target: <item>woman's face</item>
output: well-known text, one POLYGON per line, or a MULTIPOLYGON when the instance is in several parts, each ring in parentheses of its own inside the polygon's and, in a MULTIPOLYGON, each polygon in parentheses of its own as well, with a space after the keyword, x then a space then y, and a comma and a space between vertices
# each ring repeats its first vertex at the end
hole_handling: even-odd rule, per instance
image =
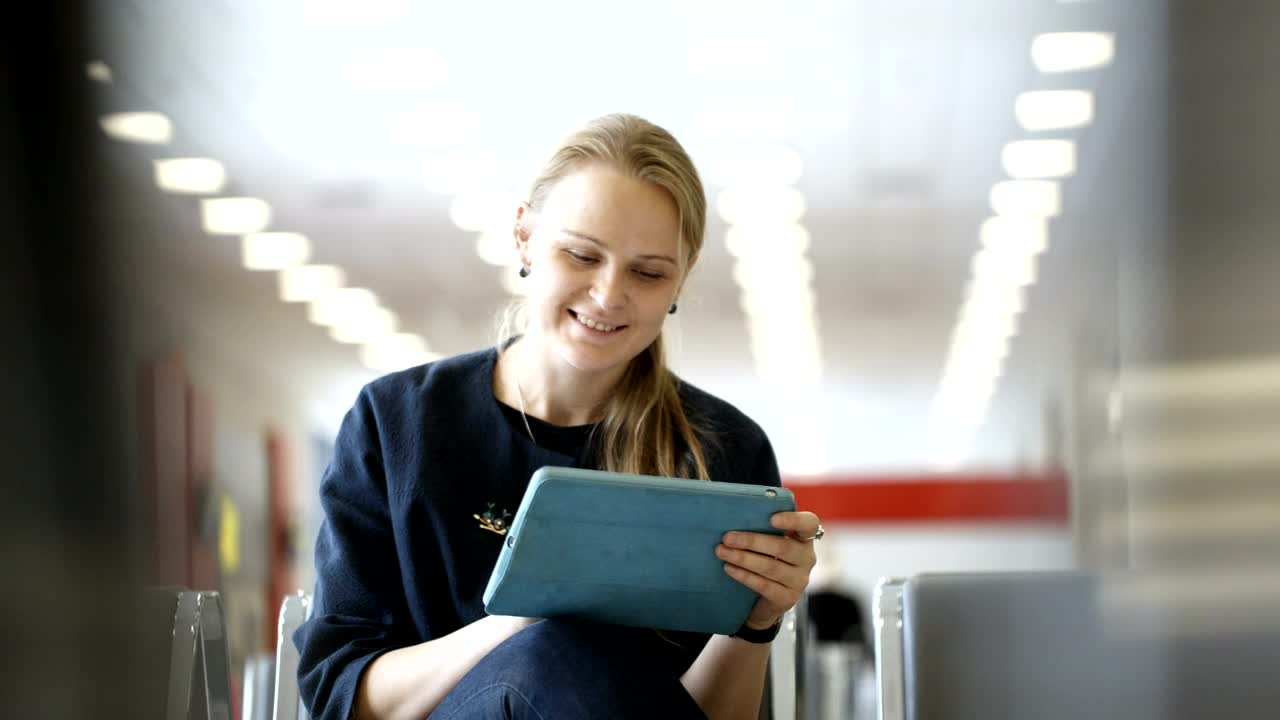
POLYGON ((667 193, 659 187, 596 164, 565 177, 553 187, 539 211, 520 212, 517 242, 521 260, 532 272, 526 280, 531 333, 537 333, 550 351, 568 365, 587 373, 621 369, 659 336, 670 305, 675 301, 684 278, 679 264, 680 226, 676 205, 667 193))

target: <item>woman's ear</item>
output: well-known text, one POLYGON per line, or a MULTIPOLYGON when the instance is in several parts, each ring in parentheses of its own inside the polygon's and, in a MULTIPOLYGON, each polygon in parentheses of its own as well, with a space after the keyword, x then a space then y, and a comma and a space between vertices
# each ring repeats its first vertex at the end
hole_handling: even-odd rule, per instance
POLYGON ((517 208, 513 234, 518 258, 521 264, 526 267, 529 265, 528 248, 529 239, 532 232, 532 224, 533 214, 529 205, 522 202, 517 208))

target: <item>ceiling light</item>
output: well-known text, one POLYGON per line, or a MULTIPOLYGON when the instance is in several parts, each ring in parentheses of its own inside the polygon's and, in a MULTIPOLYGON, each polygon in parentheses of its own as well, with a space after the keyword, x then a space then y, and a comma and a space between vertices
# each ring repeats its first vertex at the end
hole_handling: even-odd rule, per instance
POLYGON ((811 287, 805 286, 786 292, 779 292, 775 289, 765 292, 743 291, 740 295, 740 306, 751 318, 765 322, 780 321, 786 324, 813 324, 816 305, 816 294, 811 287))
POLYGON ((396 316, 386 308, 374 306, 346 321, 331 326, 330 335, 335 341, 348 344, 361 344, 372 343, 385 336, 395 333, 397 321, 396 316))
POLYGON ((1017 314, 1025 311, 1025 287, 1007 283, 995 283, 970 281, 965 294, 964 308, 981 308, 988 312, 995 312, 1009 314, 1017 314))
POLYGON ((110 84, 113 79, 113 75, 109 66, 105 63, 99 60, 95 60, 86 63, 86 73, 87 77, 97 82, 105 84, 110 84))
POLYGON ((699 123, 704 131, 716 137, 723 137, 729 135, 754 138, 780 138, 791 134, 796 124, 795 114, 786 100, 776 97, 745 96, 741 97, 715 97, 705 101, 699 116, 699 123))
POLYGON ((966 353, 988 354, 990 346, 990 341, 1008 338, 1016 334, 1018 327, 1018 313, 992 311, 967 305, 957 324, 953 336, 953 350, 962 356, 966 353))
POLYGON ((713 40, 689 49, 687 55, 689 69, 693 74, 713 78, 733 77, 758 79, 762 76, 785 72, 786 60, 781 47, 776 44, 738 40, 713 40))
POLYGON ((205 232, 211 234, 229 234, 240 235, 259 232, 265 229, 269 224, 271 215, 270 206, 261 199, 249 197, 206 198, 201 201, 202 226, 205 232))
POLYGON ((1047 249, 1048 243, 1047 223, 1043 218, 1032 216, 997 216, 986 219, 981 225, 979 233, 982 246, 996 252, 1011 254, 1041 254, 1047 249))
POLYGON ((1011 284, 1017 286, 1033 285, 1037 278, 1036 256, 1032 254, 1015 254, 998 252, 988 248, 984 248, 976 253, 972 262, 973 276, 978 282, 1011 284))
POLYGON ((440 149, 473 144, 479 142, 483 119, 476 110, 463 107, 433 107, 399 111, 392 114, 388 121, 388 132, 395 141, 412 146, 440 149))
POLYGON ((149 144, 167 144, 172 138, 173 130, 171 121, 164 114, 156 112, 120 112, 100 116, 99 123, 105 134, 112 139, 129 142, 149 144))
POLYGON ((768 223, 764 224, 732 225, 726 233, 726 246, 730 254, 736 258, 756 256, 798 255, 806 253, 811 243, 809 234, 805 227, 798 223, 768 223))
POLYGON ((302 234, 291 232, 264 232, 242 235, 242 263, 245 268, 251 270, 282 270, 286 268, 303 265, 310 258, 311 248, 308 239, 302 234))
POLYGON ((155 182, 160 189, 169 192, 191 194, 207 194, 219 192, 225 183, 226 175, 223 165, 218 161, 208 158, 172 158, 153 161, 155 182))
POLYGON ((366 314, 378 306, 377 298, 372 292, 364 288, 335 288, 321 294, 310 302, 308 308, 308 317, 314 323, 328 327, 350 324, 356 322, 366 314))
POLYGON ((445 83, 448 77, 446 61, 438 53, 428 48, 379 48, 360 52, 350 59, 345 72, 347 80, 355 84, 370 87, 402 90, 431 88, 445 83))
POLYGON ((1094 98, 1092 92, 1085 90, 1048 90, 1025 92, 1019 95, 1015 102, 1015 116, 1024 129, 1031 131, 1077 128, 1089 125, 1094 120, 1094 98))
POLYGON ((772 143, 751 143, 730 147, 704 163, 703 168, 707 182, 724 187, 737 183, 793 185, 800 179, 803 171, 803 162, 799 153, 790 147, 772 143))
POLYGON ((370 369, 380 372, 392 372, 433 361, 440 356, 428 351, 425 341, 419 336, 408 333, 397 333, 384 336, 361 346, 360 351, 361 361, 370 369))
POLYGON ((744 184, 727 186, 719 193, 716 203, 720 216, 726 221, 733 224, 770 223, 774 224, 799 221, 803 216, 806 208, 804 195, 793 187, 782 185, 752 185, 744 184))
POLYGON ((1074 174, 1076 167, 1076 155, 1074 142, 1069 140, 1055 139, 1047 140, 1024 140, 1007 143, 1002 152, 1002 162, 1005 169, 1011 176, 1018 179, 1067 177, 1074 174))
POLYGON ((992 209, 997 215, 1055 217, 1061 213, 1061 187, 1056 181, 1046 180, 1010 180, 994 183, 989 198, 992 209))
POLYGON ((449 213, 451 221, 460 229, 473 232, 490 231, 502 227, 514 227, 516 210, 520 202, 515 193, 464 193, 454 197, 450 205, 449 213))
POLYGON ((732 276, 741 288, 782 288, 807 286, 811 281, 814 273, 812 264, 805 255, 782 256, 746 256, 737 260, 732 271, 732 276))
POLYGON ((345 275, 340 268, 330 265, 307 265, 285 268, 279 274, 279 291, 281 300, 287 302, 309 302, 336 288, 341 287, 345 282, 345 275))
POLYGON ((1044 33, 1034 38, 1031 47, 1031 55, 1034 63, 1041 72, 1055 73, 1094 69, 1103 67, 1111 63, 1115 54, 1115 38, 1113 33, 1085 32, 1044 33))
POLYGON ((481 260, 488 264, 503 267, 509 266, 517 263, 518 259, 514 238, 512 233, 497 231, 486 231, 478 235, 476 241, 476 251, 481 260))
POLYGON ((451 195, 477 193, 487 188, 506 187, 509 181, 507 162, 503 157, 492 153, 459 153, 457 154, 443 154, 428 158, 424 162, 424 177, 427 190, 440 195, 451 195))

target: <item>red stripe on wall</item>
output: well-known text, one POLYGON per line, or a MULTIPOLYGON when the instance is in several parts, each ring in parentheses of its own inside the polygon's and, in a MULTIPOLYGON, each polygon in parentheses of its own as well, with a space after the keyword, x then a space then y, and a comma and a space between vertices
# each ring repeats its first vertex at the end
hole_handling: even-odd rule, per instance
POLYGON ((799 509, 814 512, 826 522, 900 522, 921 523, 966 521, 1066 523, 1069 516, 1068 482, 1062 473, 1030 476, 943 476, 900 478, 835 478, 827 480, 785 481, 785 485, 794 492, 799 509))

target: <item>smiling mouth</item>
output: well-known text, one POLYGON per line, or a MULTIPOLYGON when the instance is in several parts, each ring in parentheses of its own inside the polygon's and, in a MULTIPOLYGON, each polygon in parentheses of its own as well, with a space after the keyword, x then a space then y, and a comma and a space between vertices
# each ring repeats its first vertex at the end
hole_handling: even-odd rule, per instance
POLYGON ((597 321, 585 316, 581 315, 573 310, 568 310, 568 313, 581 325, 597 332, 608 333, 616 332, 626 328, 626 325, 613 325, 597 321))

